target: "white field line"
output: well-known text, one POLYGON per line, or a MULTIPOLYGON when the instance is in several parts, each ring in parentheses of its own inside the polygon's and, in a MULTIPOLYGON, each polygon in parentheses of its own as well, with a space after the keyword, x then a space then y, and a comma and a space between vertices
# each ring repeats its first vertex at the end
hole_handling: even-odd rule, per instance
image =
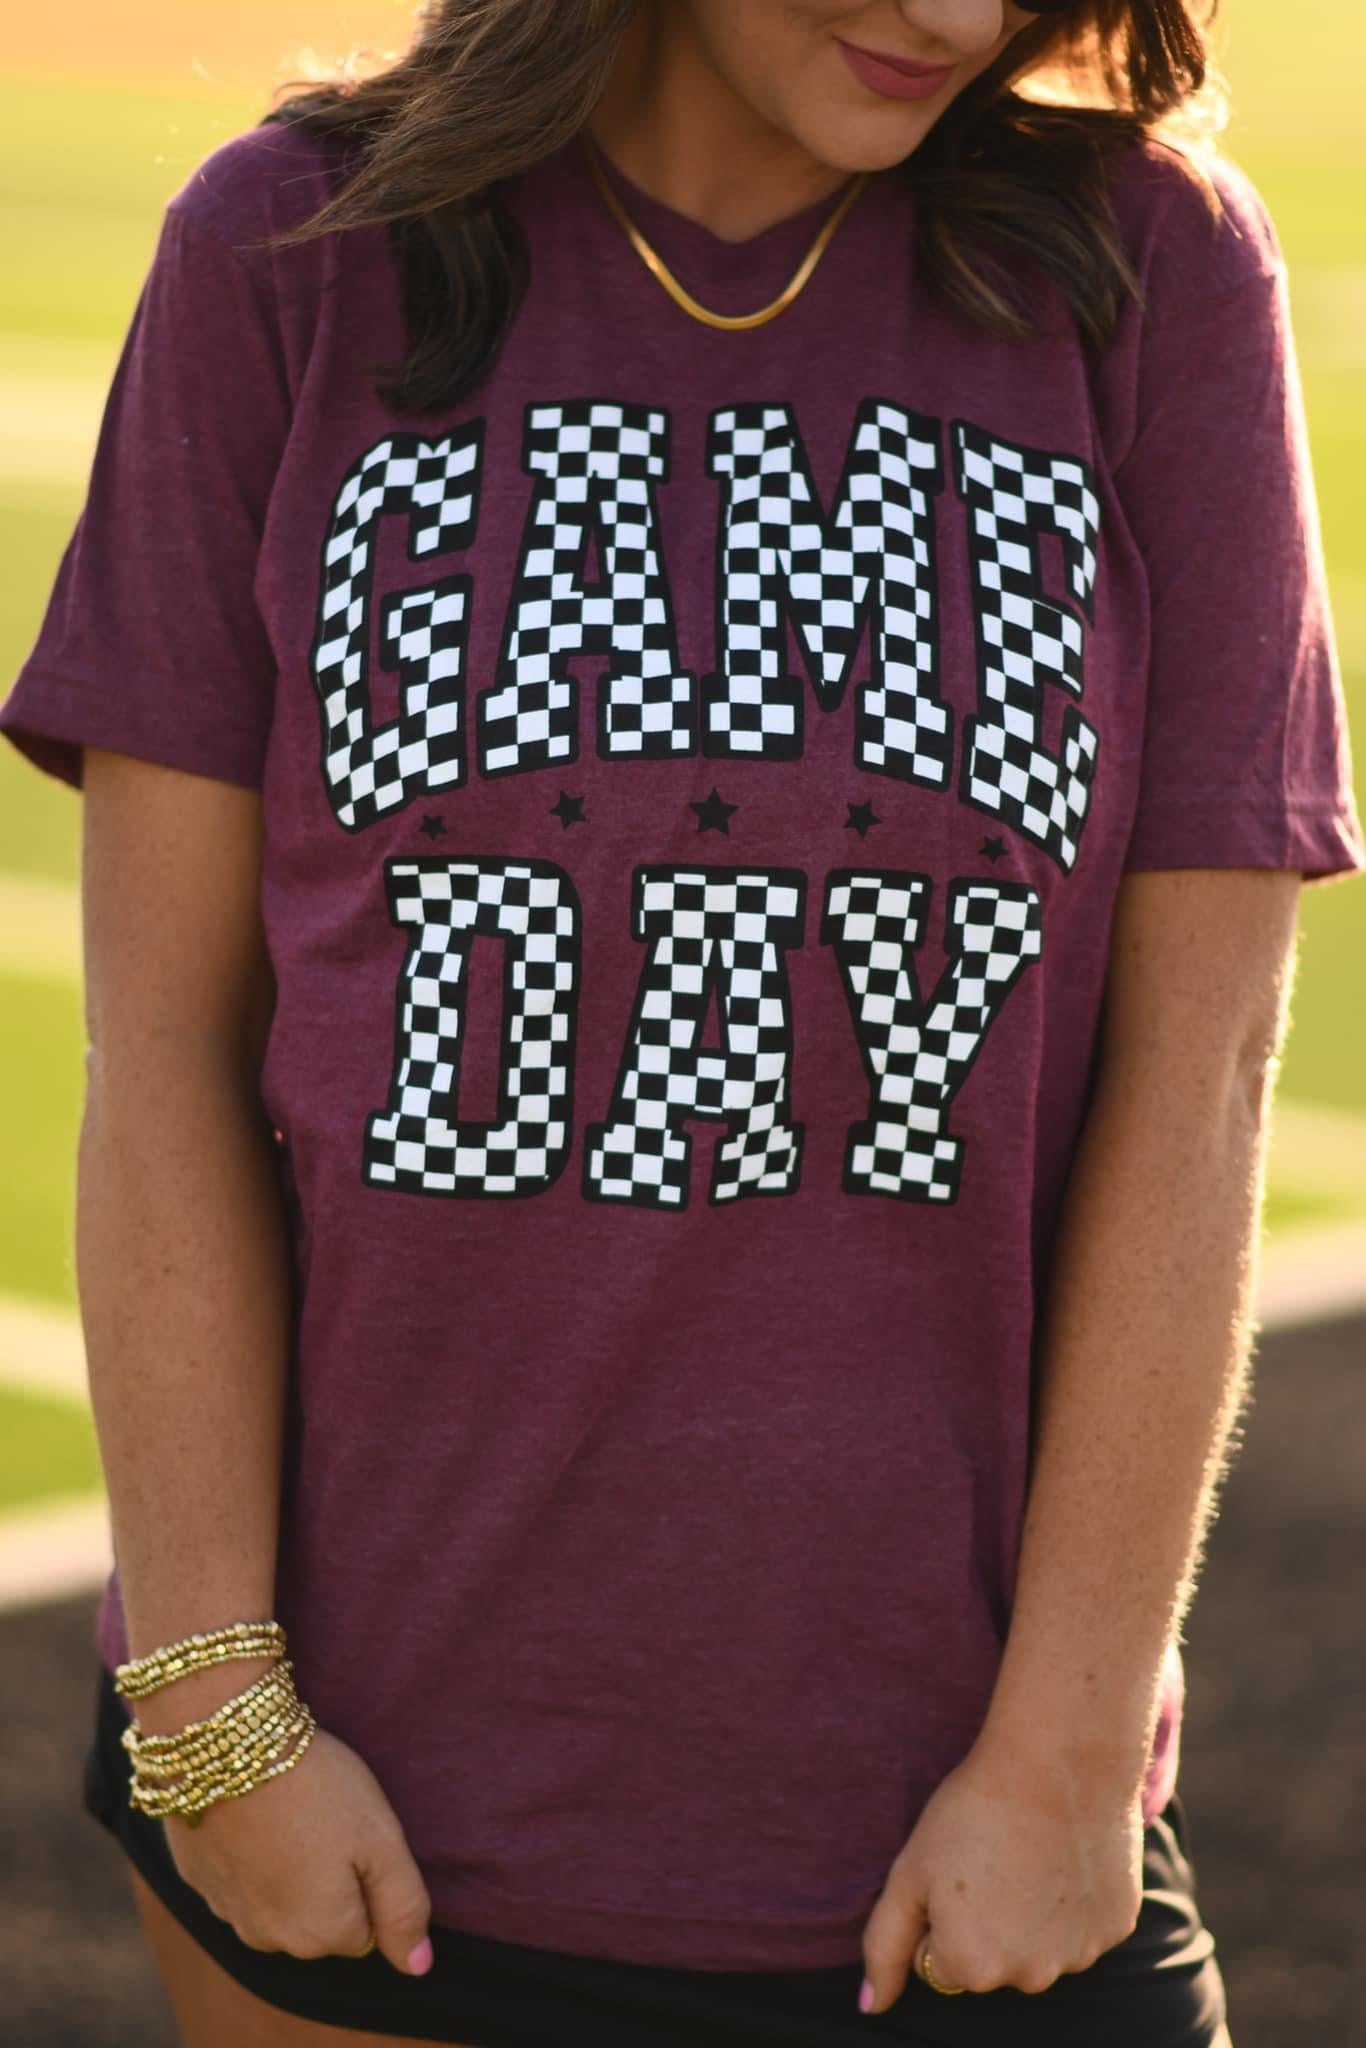
POLYGON ((1260 1324, 1268 1332, 1313 1324, 1366 1311, 1366 1222, 1350 1218, 1342 1222, 1285 1230, 1263 1247, 1258 1298, 1260 1324))
POLYGON ((0 471, 6 481, 84 487, 87 483, 103 407, 102 387, 82 380, 45 376, 9 374, 0 379, 0 471))
POLYGON ((112 1541, 107 1506, 103 1496, 50 1502, 0 1517, 0 1612, 99 1589, 113 1564, 112 1541))
POLYGON ((0 874, 0 972, 23 978, 79 980, 83 972, 80 894, 73 884, 0 874))
POLYGON ((50 1396, 64 1397, 88 1405, 88 1381, 83 1334, 79 1316, 67 1309, 15 1296, 0 1295, 0 1382, 50 1396))
POLYGON ((1290 273, 1292 317, 1298 353, 1307 369, 1359 369, 1366 367, 1366 268, 1301 269, 1292 266, 1290 273))
MULTIPOLYGON (((0 1611, 99 1589, 113 1564, 107 1504, 102 1490, 90 1496, 59 1498, 0 1515, 0 1611)), ((0 1295, 0 1381, 88 1406, 88 1383, 82 1329, 77 1315, 49 1305, 0 1295)))
POLYGON ((1290 1194, 1324 1197, 1360 1198, 1366 1209, 1366 1115, 1289 1098, 1272 1105, 1268 1175, 1273 1186, 1290 1194))
POLYGON ((0 334, 0 479, 23 483, 84 489, 118 355, 117 344, 0 334))
POLYGON ((1332 573, 1331 603, 1334 628, 1343 662, 1357 668, 1366 666, 1366 574, 1356 573, 1337 567, 1332 573))

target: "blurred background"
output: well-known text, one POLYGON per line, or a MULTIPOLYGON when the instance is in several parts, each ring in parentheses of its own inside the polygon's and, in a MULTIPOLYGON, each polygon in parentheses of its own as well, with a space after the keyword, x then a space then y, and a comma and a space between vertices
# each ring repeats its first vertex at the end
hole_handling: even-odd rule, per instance
MULTIPOLYGON (((1257 1391, 1187 1634, 1188 1708, 1181 1780, 1204 1911, 1223 1956, 1235 2048, 1350 2048, 1366 2043, 1366 1968, 1358 1915, 1366 1889, 1366 1399, 1366 884, 1308 890, 1292 1031, 1277 1098, 1265 1223, 1257 1391)), ((77 1805, 77 1778, 91 1711, 94 1595, 109 1558, 98 1454, 86 1405, 72 1256, 75 1154, 84 1077, 78 903, 79 797, 0 748, 0 1116, 7 1169, 0 1183, 0 1974, 5 2039, 31 2047, 161 2048, 175 2037, 138 1935, 117 1850, 77 1805)), ((0 212, 7 256, 0 270, 0 588, 1 697, 33 642, 60 555, 79 510, 104 397, 155 241, 163 203, 211 149, 261 117, 273 86, 355 49, 397 53, 410 37, 411 0, 235 0, 231 8, 197 0, 71 1, 8 21, 0 73, 0 212)), ((1366 67, 1366 11, 1352 0, 1323 0, 1293 13, 1277 0, 1226 0, 1214 40, 1234 101, 1222 147, 1259 185, 1287 255, 1322 521, 1363 811, 1366 803, 1366 156, 1360 99, 1366 67)))

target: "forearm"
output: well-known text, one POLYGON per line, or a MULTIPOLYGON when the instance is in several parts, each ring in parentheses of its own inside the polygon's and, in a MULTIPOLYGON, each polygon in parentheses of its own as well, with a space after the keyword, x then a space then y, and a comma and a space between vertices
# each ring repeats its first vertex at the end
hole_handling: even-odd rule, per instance
MULTIPOLYGON (((290 1317, 288 1242, 273 1137, 247 1064, 213 1049, 174 1045, 119 1059, 92 1054, 78 1156, 76 1258, 92 1405, 102 1455, 131 1654, 139 1655, 189 1632, 273 1614, 278 1533, 280 1465, 290 1317)), ((268 1666, 244 1659, 186 1677, 140 1704, 143 1726, 172 1726, 212 1708, 268 1666)))
POLYGON ((1268 1085, 1258 1100, 1244 1087, 1170 1082, 1157 1070, 1147 1081, 1098 1090, 1069 1178, 1036 1355, 1035 1445, 1010 1631, 983 1737, 1068 1760, 1101 1777, 1140 1781, 1156 1726, 1164 1651, 1188 1612, 1230 1438, 1248 1385, 1268 1085))

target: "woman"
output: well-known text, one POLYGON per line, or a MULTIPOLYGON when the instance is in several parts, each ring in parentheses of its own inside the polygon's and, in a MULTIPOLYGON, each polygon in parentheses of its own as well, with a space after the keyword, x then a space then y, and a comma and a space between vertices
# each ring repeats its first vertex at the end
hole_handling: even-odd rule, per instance
POLYGON ((83 789, 89 1055, 76 1233, 81 1299, 119 1563, 99 1612, 100 1704, 85 1799, 126 1844, 145 1925, 190 2048, 254 2042, 667 2043, 1218 2044, 1231 2038, 1176 1796, 1184 1612, 1244 1374, 1266 1102, 1285 1024, 1299 886, 1363 869, 1279 244, 1254 187, 1199 141, 1204 26, 1181 0, 1022 7, 993 0, 450 0, 424 9, 411 51, 369 80, 302 93, 212 154, 171 202, 108 405, 85 511, 0 726, 37 765, 83 789), (146 1790, 154 1747, 286 1668, 309 1724, 196 1812, 188 1765, 161 1812, 146 1790), (162 1657, 193 1635, 266 1620, 232 1662, 162 1657))

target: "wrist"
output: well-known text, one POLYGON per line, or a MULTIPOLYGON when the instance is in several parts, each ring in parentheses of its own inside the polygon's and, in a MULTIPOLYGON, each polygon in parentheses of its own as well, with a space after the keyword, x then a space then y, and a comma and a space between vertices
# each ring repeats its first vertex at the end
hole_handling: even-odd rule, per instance
POLYGON ((132 1708, 143 1734, 175 1733, 192 1721, 205 1719, 265 1673, 279 1660, 275 1656, 262 1655, 230 1660, 183 1674, 138 1701, 124 1701, 125 1710, 132 1708))
POLYGON ((993 1706, 973 1746, 974 1753, 1017 1783, 1064 1792, 1071 1798, 1088 1791, 1105 1800, 1131 1796, 1142 1787, 1151 1754, 1153 1734, 1131 1725, 1126 1730, 1107 1722, 1072 1722, 1046 1709, 1027 1714, 993 1706))

